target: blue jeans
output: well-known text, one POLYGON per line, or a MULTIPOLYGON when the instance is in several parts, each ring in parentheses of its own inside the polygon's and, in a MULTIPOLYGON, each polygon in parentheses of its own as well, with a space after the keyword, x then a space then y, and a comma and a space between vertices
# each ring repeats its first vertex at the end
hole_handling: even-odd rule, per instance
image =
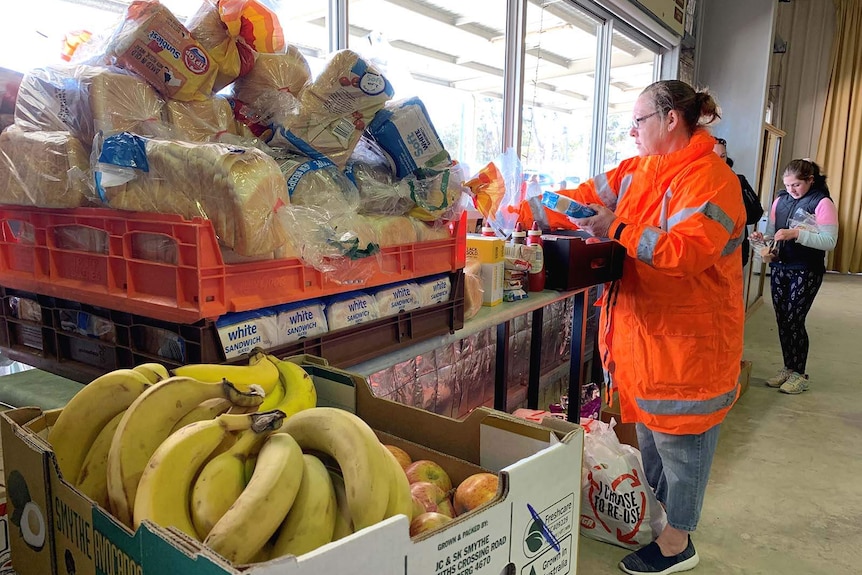
POLYGON ((642 458, 647 481, 654 491, 658 500, 665 505, 668 522, 671 527, 690 532, 694 531, 699 520, 711 466, 719 435, 720 424, 698 435, 674 435, 653 431, 641 423, 637 423, 636 428, 642 458))

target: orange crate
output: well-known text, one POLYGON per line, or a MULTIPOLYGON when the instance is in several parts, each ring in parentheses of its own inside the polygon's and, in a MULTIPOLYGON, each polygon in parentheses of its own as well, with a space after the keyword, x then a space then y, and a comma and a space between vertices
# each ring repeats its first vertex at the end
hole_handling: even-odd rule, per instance
POLYGON ((232 312, 245 311, 458 270, 466 264, 466 218, 452 224, 448 239, 382 248, 382 257, 360 261, 357 276, 370 276, 366 282, 346 285, 336 283, 297 258, 225 265, 210 221, 199 217, 187 221, 182 216, 120 211, 98 208, 79 208, 69 210, 0 206, 0 283, 5 286, 174 322, 190 323, 232 312), (158 258, 153 258, 153 246, 157 246, 158 258))

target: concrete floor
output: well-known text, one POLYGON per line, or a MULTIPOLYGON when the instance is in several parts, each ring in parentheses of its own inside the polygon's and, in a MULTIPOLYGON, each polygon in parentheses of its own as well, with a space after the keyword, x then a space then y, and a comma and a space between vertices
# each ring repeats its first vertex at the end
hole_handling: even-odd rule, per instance
MULTIPOLYGON (((699 575, 761 574, 768 575, 858 575, 862 570, 862 459, 859 448, 862 443, 862 282, 862 277, 828 274, 808 318, 807 327, 811 341, 808 365, 812 388, 801 395, 789 396, 765 386, 764 381, 783 365, 768 287, 764 304, 747 320, 744 358, 753 362, 751 386, 724 421, 700 523, 693 539, 700 557, 700 565, 690 572, 699 575)), ((581 537, 578 575, 597 575, 621 573, 616 566, 627 550, 581 537)))

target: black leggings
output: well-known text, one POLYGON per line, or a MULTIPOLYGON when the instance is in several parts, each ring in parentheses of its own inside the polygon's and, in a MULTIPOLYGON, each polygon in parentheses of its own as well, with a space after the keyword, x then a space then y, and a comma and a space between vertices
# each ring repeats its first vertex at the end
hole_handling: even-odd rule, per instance
POLYGON ((771 271, 771 291, 785 367, 801 374, 805 374, 809 345, 809 340, 805 325, 805 320, 823 280, 823 272, 816 272, 808 270, 792 270, 773 267, 771 271))

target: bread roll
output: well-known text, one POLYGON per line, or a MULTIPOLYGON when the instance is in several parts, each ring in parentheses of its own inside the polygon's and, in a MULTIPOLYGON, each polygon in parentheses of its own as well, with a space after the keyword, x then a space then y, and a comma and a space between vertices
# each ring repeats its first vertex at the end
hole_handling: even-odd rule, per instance
POLYGON ((53 208, 67 208, 88 205, 89 189, 87 185, 89 166, 88 155, 79 141, 67 132, 26 132, 15 126, 11 126, 0 134, 0 203, 53 208))

